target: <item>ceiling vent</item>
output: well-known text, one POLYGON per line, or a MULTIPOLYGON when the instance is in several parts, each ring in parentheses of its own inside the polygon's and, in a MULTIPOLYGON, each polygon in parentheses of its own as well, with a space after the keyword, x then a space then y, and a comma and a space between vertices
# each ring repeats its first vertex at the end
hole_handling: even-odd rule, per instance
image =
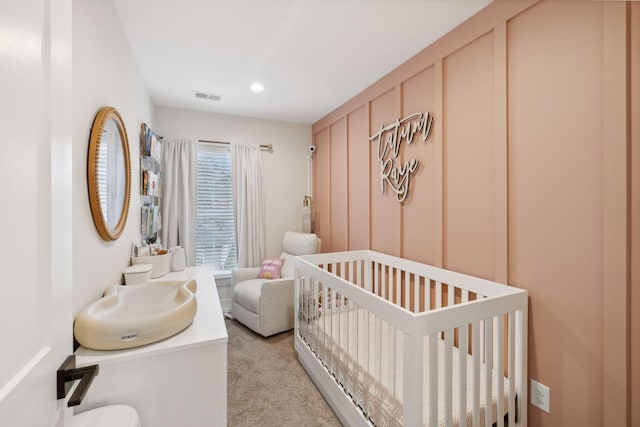
POLYGON ((222 95, 217 94, 213 94, 200 91, 195 91, 195 97, 196 99, 200 99, 214 101, 221 101, 222 99, 222 95))

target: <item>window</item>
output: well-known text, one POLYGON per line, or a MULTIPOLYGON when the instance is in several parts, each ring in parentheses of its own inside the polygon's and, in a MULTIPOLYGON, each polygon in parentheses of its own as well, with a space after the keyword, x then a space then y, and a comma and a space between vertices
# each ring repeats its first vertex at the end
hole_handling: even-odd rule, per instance
POLYGON ((217 274, 230 272, 236 265, 236 249, 234 233, 234 221, 231 164, 231 156, 228 146, 217 144, 198 142, 197 159, 198 164, 197 189, 197 210, 196 265, 202 265, 211 266, 217 274))

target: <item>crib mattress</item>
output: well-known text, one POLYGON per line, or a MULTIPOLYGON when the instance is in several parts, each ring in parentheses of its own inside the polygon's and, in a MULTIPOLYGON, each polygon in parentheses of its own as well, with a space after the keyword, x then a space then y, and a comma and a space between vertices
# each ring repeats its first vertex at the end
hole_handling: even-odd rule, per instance
MULTIPOLYGON (((303 337, 313 352, 374 425, 387 426, 402 426, 403 362, 403 334, 384 321, 361 308, 344 306, 331 309, 321 309, 321 315, 307 320, 303 337)), ((450 346, 452 374, 451 388, 452 400, 452 426, 472 426, 473 402, 471 398, 474 386, 473 357, 468 354, 461 355, 458 347, 450 346), (461 422, 459 415, 460 377, 460 357, 466 357, 467 382, 466 387, 466 418, 461 422)), ((502 381, 504 393, 502 397, 504 412, 499 416, 504 416, 508 407, 509 383, 507 378, 490 368, 489 373, 492 383, 489 415, 493 424, 497 419, 498 381, 502 381)), ((429 419, 430 382, 428 337, 424 339, 423 357, 423 419, 426 424, 429 419)), ((439 337, 437 345, 438 397, 445 396, 444 381, 446 347, 443 339, 439 337)), ((486 366, 481 361, 479 379, 480 401, 480 425, 484 425, 486 414, 486 384, 488 380, 486 366)), ((445 398, 438 398, 438 425, 445 426, 445 398)))

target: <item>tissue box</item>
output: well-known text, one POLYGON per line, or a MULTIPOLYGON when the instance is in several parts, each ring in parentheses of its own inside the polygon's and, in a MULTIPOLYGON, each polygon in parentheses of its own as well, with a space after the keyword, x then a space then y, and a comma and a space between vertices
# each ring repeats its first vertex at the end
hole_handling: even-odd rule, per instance
POLYGON ((131 260, 132 265, 139 264, 152 264, 151 278, 156 278, 161 277, 169 273, 171 265, 171 254, 165 254, 163 255, 150 256, 136 257, 132 257, 131 260))

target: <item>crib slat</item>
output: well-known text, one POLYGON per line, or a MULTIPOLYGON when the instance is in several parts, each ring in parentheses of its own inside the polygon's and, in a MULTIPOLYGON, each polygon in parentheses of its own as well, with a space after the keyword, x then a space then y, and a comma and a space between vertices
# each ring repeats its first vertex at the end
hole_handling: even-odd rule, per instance
POLYGON ((364 265, 364 279, 365 281, 364 286, 367 291, 371 292, 373 288, 372 277, 374 263, 371 261, 366 261, 364 265))
MULTIPOLYGON (((372 330, 371 325, 371 317, 372 315, 367 309, 366 314, 366 318, 365 322, 367 334, 366 339, 366 343, 365 364, 366 373, 371 375, 371 368, 370 364, 371 360, 370 355, 373 354, 372 335, 374 331, 372 330)), ((365 393, 367 392, 365 389, 365 393)), ((366 399, 367 401, 370 399, 366 399)))
POLYGON ((516 355, 516 382, 518 389, 518 409, 516 414, 518 418, 517 421, 527 420, 527 404, 528 400, 527 379, 527 366, 526 359, 528 345, 527 340, 528 316, 528 307, 525 302, 520 309, 516 311, 516 347, 519 351, 516 355))
MULTIPOLYGON (((312 301, 309 303, 310 309, 315 309, 315 295, 313 291, 314 287, 314 282, 313 278, 309 276, 304 276, 304 289, 309 291, 309 299, 312 301)), ((313 343, 313 328, 316 322, 315 318, 312 314, 307 322, 305 320, 305 330, 307 338, 307 342, 312 346, 313 345, 312 349, 316 348, 313 343)), ((316 314, 316 311, 314 311, 310 312, 316 314)))
POLYGON ((413 291, 412 293, 413 276, 410 272, 406 272, 404 279, 404 306, 408 311, 413 311, 412 307, 413 291))
MULTIPOLYGON (((335 299, 335 310, 337 321, 337 338, 336 353, 337 353, 336 370, 339 383, 343 381, 342 362, 342 353, 341 348, 342 340, 342 316, 340 315, 342 296, 340 295, 334 290, 336 292, 335 299)), ((341 270, 341 274, 344 274, 344 270, 341 270)))
POLYGON ((333 319, 331 315, 331 302, 332 292, 331 288, 326 285, 325 286, 327 297, 324 301, 326 307, 326 311, 327 315, 325 317, 326 328, 324 329, 325 347, 325 363, 331 368, 332 348, 331 333, 332 329, 333 319))
POLYGON ((429 426, 438 426, 438 348, 438 333, 429 335, 429 412, 429 426))
POLYGON ((394 269, 392 266, 388 266, 388 274, 387 278, 388 286, 388 293, 387 298, 389 302, 393 303, 394 299, 394 281, 395 277, 394 273, 394 269))
MULTIPOLYGON (((305 333, 307 342, 309 342, 312 337, 311 334, 311 330, 313 323, 315 319, 312 317, 308 317, 309 315, 308 313, 304 316, 303 327, 305 333)), ((302 281, 301 284, 303 289, 298 291, 301 292, 308 290, 310 297, 310 299, 313 298, 313 292, 312 287, 313 281, 311 277, 306 275, 301 277, 302 281)), ((312 299, 309 304, 314 303, 312 299)), ((308 307, 311 309, 313 307, 308 307)))
POLYGON ((333 333, 334 317, 332 311, 334 305, 333 303, 334 293, 333 289, 329 287, 328 290, 327 309, 329 314, 328 318, 329 324, 328 334, 327 338, 329 341, 327 362, 330 368, 330 372, 334 370, 334 362, 333 364, 334 356, 334 350, 335 342, 333 338, 333 333))
MULTIPOLYGON (((312 313, 318 313, 319 308, 318 293, 318 288, 316 280, 311 275, 307 279, 308 287, 310 292, 310 296, 312 300, 312 306, 315 311, 312 313)), ((307 330, 315 349, 316 348, 315 335, 317 332, 317 317, 312 316, 308 326, 307 330)))
POLYGON ((348 281, 353 284, 357 283, 356 282, 354 275, 354 268, 355 260, 354 262, 353 260, 348 262, 348 281))
POLYGON ((454 305, 455 303, 455 287, 450 285, 449 285, 447 289, 448 299, 448 306, 450 307, 454 305))
POLYGON ((492 401, 492 374, 493 348, 493 325, 492 327, 493 318, 485 319, 485 348, 486 352, 485 359, 485 421, 485 427, 491 427, 492 423, 491 415, 492 401))
POLYGON ((298 295, 299 312, 302 311, 302 318, 298 317, 298 324, 304 337, 308 340, 308 332, 309 322, 311 310, 310 303, 311 291, 309 288, 309 281, 307 276, 299 276, 298 281, 299 286, 296 287, 298 295))
POLYGON ((473 406, 473 427, 479 427, 480 423, 480 361, 481 357, 480 348, 480 322, 474 322, 472 325, 472 350, 473 372, 473 388, 472 392, 473 406))
POLYGON ((509 383, 508 402, 508 421, 509 425, 515 425, 515 415, 516 411, 515 400, 515 395, 516 391, 515 384, 515 313, 511 312, 508 315, 508 379, 509 383))
POLYGON ((326 285, 322 282, 322 287, 323 297, 322 301, 323 305, 323 310, 326 315, 322 316, 323 326, 322 331, 325 333, 321 334, 322 340, 322 358, 326 361, 324 362, 326 365, 327 346, 327 341, 326 343, 327 335, 327 317, 328 309, 329 311, 328 304, 329 300, 328 289, 326 285))
POLYGON ((452 424, 452 386, 453 340, 453 329, 448 330, 444 331, 445 338, 444 339, 444 381, 444 397, 445 401, 444 412, 445 427, 450 427, 452 424))
MULTIPOLYGON (((481 362, 485 362, 485 339, 483 338, 480 341, 481 362)), ((485 323, 483 319, 481 322, 480 320, 480 330, 481 338, 485 336, 485 323)))
MULTIPOLYGON (((320 304, 320 300, 319 295, 320 297, 321 288, 320 283, 315 278, 311 278, 312 284, 313 293, 313 297, 317 300, 316 303, 319 315, 321 309, 320 304)), ((318 341, 319 327, 319 316, 318 319, 313 325, 313 336, 314 348, 317 349, 319 340, 318 341)))
POLYGON ((467 412, 467 364, 468 342, 468 326, 465 325, 458 328, 459 364, 459 426, 466 426, 467 412))
MULTIPOLYGON (((423 337, 419 336, 413 336, 405 334, 403 338, 403 424, 406 426, 422 426, 424 423, 422 414, 423 396, 423 337)), ((434 426, 437 424, 429 424, 434 426)))
POLYGON ((377 348, 379 349, 378 362, 378 373, 375 377, 378 383, 382 383, 383 379, 382 373, 382 369, 384 350, 383 342, 382 319, 376 315, 376 324, 375 322, 376 330, 377 348))
POLYGON ((379 263, 375 262, 373 264, 374 269, 373 272, 373 293, 377 295, 379 294, 378 289, 379 291, 379 263))
POLYGON ((504 383, 503 379, 504 371, 504 316, 496 316, 496 321, 495 344, 494 357, 497 361, 494 365, 494 370, 496 378, 497 402, 496 409, 497 407, 497 427, 504 427, 504 383))
POLYGON ((361 311, 358 305, 354 303, 355 307, 355 344, 354 349, 355 353, 354 366, 354 375, 353 380, 356 386, 352 390, 356 402, 361 403, 362 396, 361 396, 359 387, 362 385, 363 381, 360 375, 360 341, 362 334, 362 324, 360 319, 361 315, 361 311))
MULTIPOLYGON (((375 371, 376 369, 376 359, 375 354, 376 350, 377 330, 377 315, 370 312, 370 337, 369 341, 370 347, 369 368, 368 371, 374 382, 374 385, 377 379, 375 371)), ((369 409, 370 413, 374 412, 375 409, 372 405, 369 409)))
POLYGON ((391 378, 393 402, 397 402, 397 377, 397 340, 396 342, 397 331, 396 327, 390 325, 390 347, 392 351, 390 359, 390 374, 391 378))
POLYGON ((441 308, 442 306, 442 286, 443 286, 441 282, 436 282, 436 294, 435 299, 436 297, 435 304, 435 309, 441 308))
MULTIPOLYGON (((347 356, 351 355, 353 352, 352 336, 353 326, 353 314, 350 300, 346 300, 347 320, 347 356)), ((353 376, 351 372, 353 368, 353 361, 350 357, 346 357, 347 361, 346 368, 346 378, 352 378, 353 376), (351 365, 349 362, 351 359, 351 365)), ((351 280, 353 280, 353 276, 351 274, 351 280)), ((351 385, 348 389, 352 389, 351 385)))

